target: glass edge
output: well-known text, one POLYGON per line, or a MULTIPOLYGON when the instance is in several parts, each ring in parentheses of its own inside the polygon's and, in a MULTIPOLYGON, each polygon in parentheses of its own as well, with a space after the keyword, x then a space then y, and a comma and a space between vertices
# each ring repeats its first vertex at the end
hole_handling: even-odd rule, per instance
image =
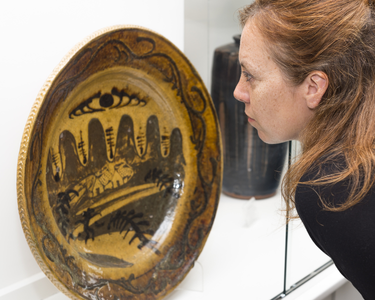
POLYGON ((294 291, 313 278, 325 270, 332 265, 333 265, 333 261, 331 260, 329 261, 300 280, 294 284, 287 290, 279 294, 270 300, 278 300, 282 299, 294 291))

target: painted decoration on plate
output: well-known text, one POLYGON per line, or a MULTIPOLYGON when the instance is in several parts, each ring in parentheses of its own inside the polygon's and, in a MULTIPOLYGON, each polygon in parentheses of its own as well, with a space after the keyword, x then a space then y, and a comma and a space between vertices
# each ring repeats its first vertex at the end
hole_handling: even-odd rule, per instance
POLYGON ((42 90, 31 112, 24 134, 19 157, 17 189, 20 215, 24 231, 30 247, 41 268, 56 286, 72 299, 160 299, 169 293, 187 274, 203 247, 213 223, 221 188, 222 168, 221 144, 217 118, 211 100, 203 83, 192 66, 180 51, 164 38, 146 29, 131 27, 114 27, 95 34, 74 49, 55 71, 42 90))

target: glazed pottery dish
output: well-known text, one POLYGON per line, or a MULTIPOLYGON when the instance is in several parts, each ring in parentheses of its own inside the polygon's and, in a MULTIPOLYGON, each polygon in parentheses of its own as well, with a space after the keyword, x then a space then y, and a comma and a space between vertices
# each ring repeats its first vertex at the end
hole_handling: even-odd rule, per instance
POLYGON ((202 250, 212 226, 221 190, 222 168, 221 142, 218 122, 211 99, 200 77, 184 55, 170 42, 156 33, 139 27, 117 26, 97 32, 75 47, 59 65, 44 85, 34 104, 25 128, 19 155, 17 186, 19 211, 23 229, 32 252, 43 272, 62 292, 72 299, 161 299, 176 287, 187 274, 202 250))

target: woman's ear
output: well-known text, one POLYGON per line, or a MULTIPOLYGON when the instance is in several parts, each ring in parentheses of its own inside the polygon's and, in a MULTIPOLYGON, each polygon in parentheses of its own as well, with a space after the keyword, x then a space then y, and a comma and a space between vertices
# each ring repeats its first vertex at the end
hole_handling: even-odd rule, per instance
POLYGON ((323 96, 327 89, 328 85, 328 77, 325 72, 319 71, 312 71, 306 78, 304 83, 307 88, 306 91, 305 97, 307 106, 311 109, 315 109, 319 104, 323 96))

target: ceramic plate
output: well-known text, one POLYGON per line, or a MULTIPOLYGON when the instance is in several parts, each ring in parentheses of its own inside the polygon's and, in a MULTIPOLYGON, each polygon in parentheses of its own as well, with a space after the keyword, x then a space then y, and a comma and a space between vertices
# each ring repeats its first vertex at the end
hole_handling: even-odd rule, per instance
POLYGON ((72 299, 162 299, 186 276, 202 249, 212 226, 220 194, 222 173, 221 145, 217 119, 208 92, 194 68, 180 51, 162 36, 142 28, 128 27, 113 27, 94 34, 79 45, 63 60, 42 89, 31 112, 24 133, 19 157, 17 186, 20 217, 28 243, 42 270, 57 287, 72 299))

